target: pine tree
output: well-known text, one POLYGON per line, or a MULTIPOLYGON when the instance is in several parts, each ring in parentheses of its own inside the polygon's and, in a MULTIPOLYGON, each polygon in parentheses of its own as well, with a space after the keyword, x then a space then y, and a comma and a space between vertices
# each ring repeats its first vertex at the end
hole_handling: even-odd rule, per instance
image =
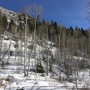
POLYGON ((7 28, 8 22, 7 23, 7 18, 4 14, 2 17, 2 21, 1 19, 3 28, 7 28))
POLYGON ((40 64, 42 63, 36 65, 36 72, 39 73, 44 73, 45 72, 43 66, 40 64))
POLYGON ((9 31, 14 34, 16 26, 15 25, 14 21, 11 19, 9 26, 9 31))

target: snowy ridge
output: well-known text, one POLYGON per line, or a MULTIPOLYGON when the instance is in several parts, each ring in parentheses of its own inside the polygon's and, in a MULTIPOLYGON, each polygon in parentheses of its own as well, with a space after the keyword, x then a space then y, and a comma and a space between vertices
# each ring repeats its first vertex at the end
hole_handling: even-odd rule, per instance
POLYGON ((11 11, 12 10, 8 10, 2 7, 0 7, 0 12, 1 10, 2 15, 5 14, 7 18, 7 20, 9 20, 13 19, 13 20, 16 24, 18 20, 18 15, 19 13, 11 11))

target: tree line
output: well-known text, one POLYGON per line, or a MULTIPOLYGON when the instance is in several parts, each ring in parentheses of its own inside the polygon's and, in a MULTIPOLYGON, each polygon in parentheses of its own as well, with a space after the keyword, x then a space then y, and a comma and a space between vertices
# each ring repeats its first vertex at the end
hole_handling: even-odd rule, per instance
POLYGON ((43 39, 47 39, 47 35, 48 36, 48 40, 55 42, 55 43, 58 48, 58 44, 59 38, 60 40, 60 47, 62 51, 64 47, 65 48, 71 47, 72 43, 74 45, 72 46, 76 49, 74 50, 82 50, 83 47, 83 51, 86 50, 87 50, 88 55, 90 51, 89 50, 90 47, 89 42, 90 34, 89 36, 90 31, 89 30, 85 30, 82 28, 80 28, 76 26, 76 28, 75 29, 71 28, 73 27, 71 26, 68 28, 64 26, 56 24, 58 23, 53 21, 54 20, 48 21, 44 20, 42 21, 41 22, 40 17, 38 13, 36 17, 32 17, 27 13, 26 13, 28 18, 26 22, 25 19, 26 21, 25 13, 20 13, 18 16, 18 21, 16 22, 19 22, 19 25, 16 25, 14 21, 11 18, 11 22, 9 24, 9 29, 8 27, 8 23, 7 18, 6 16, 1 14, 1 11, 0 14, 0 33, 2 33, 6 30, 7 30, 12 33, 14 34, 17 30, 17 34, 19 34, 22 38, 25 34, 25 26, 27 21, 27 28, 26 26, 27 31, 27 35, 34 34, 34 30, 37 37, 38 36, 41 38, 39 39, 45 38, 43 39), (36 23, 36 25, 34 24, 36 23), (35 21, 36 19, 36 22, 35 21), (37 29, 34 29, 35 28, 37 29), (60 35, 60 38, 59 37, 60 35))

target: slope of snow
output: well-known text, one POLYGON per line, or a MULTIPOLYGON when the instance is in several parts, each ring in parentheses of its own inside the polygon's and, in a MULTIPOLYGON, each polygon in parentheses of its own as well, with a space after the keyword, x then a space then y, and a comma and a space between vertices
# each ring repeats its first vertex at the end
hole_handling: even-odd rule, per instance
MULTIPOLYGON (((8 60, 8 54, 6 54, 3 59, 5 63, 8 61, 9 64, 4 66, 5 67, 0 67, 0 90, 16 90, 17 88, 20 89, 18 88, 23 88, 23 90, 32 90, 30 89, 35 90, 73 90, 70 88, 75 88, 76 86, 76 81, 69 82, 66 80, 65 80, 67 76, 65 73, 61 72, 60 72, 60 70, 58 66, 54 64, 53 67, 53 71, 55 71, 55 74, 49 73, 49 76, 48 76, 45 74, 41 74, 37 73, 37 75, 35 72, 31 71, 30 70, 29 75, 28 77, 24 77, 24 73, 23 71, 24 67, 23 63, 24 65, 24 56, 21 60, 21 58, 18 54, 15 58, 15 55, 10 56, 8 60), (56 80, 59 78, 60 73, 61 73, 61 76, 63 80, 61 81, 56 80)), ((75 74, 72 74, 74 75, 70 77, 73 78, 78 78, 77 79, 78 87, 90 87, 90 81, 89 70, 79 71, 79 75, 76 77, 75 76, 75 74)), ((16 48, 14 47, 17 42, 12 40, 11 39, 7 40, 2 39, 2 55, 4 51, 10 48, 10 52, 11 51, 15 52, 16 50, 16 48)), ((37 58, 39 58, 39 54, 42 55, 40 52, 44 50, 44 47, 42 47, 37 44, 36 47, 36 52, 37 58)), ((23 53, 25 49, 24 45, 24 42, 21 42, 19 39, 18 42, 18 49, 20 49, 22 45, 22 51, 23 53)), ((35 66, 35 61, 36 59, 32 57, 31 56, 30 62, 31 63, 29 63, 31 67, 30 68, 36 67, 35 66)), ((55 52, 58 50, 54 47, 53 47, 50 49, 53 55, 55 55, 55 52)), ((28 46, 29 45, 32 43, 28 42, 28 46)), ((51 47, 49 46, 51 45, 47 45, 48 48, 48 46, 51 47)), ((6 38, 8 37, 6 36, 5 36, 6 38)), ((27 49, 28 51, 30 50, 28 49, 27 49)), ((1 66, 1 61, 0 64, 1 66)), ((44 64, 43 61, 42 63, 44 64)), ((50 40, 49 43, 50 44, 50 40)))

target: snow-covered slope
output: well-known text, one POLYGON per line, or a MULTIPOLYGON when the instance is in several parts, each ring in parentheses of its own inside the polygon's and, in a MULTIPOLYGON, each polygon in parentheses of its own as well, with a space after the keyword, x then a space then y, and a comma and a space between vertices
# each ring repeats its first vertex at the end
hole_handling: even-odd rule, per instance
MULTIPOLYGON (((72 74, 74 75, 68 76, 63 72, 59 72, 61 71, 60 70, 57 64, 53 64, 53 70, 55 74, 49 72, 49 73, 48 77, 44 72, 44 74, 38 73, 32 72, 34 71, 29 71, 29 73, 27 77, 24 77, 24 71, 23 73, 24 65, 24 58, 25 58, 22 54, 22 57, 21 58, 20 49, 23 54, 24 52, 25 48, 24 44, 25 45, 24 41, 19 40, 19 39, 16 41, 12 40, 11 36, 8 36, 4 35, 1 39, 0 41, 1 53, 0 52, 1 57, 2 57, 4 53, 8 50, 13 52, 13 54, 9 55, 9 53, 5 54, 5 55, 2 60, 4 61, 4 65, 0 60, 0 90, 32 90, 72 90, 72 88, 77 88, 75 87, 81 88, 81 87, 85 88, 89 88, 90 86, 90 81, 89 70, 87 69, 88 70, 79 71, 79 75, 75 77, 75 73, 72 74), (60 81, 59 82, 59 77, 60 73, 61 73, 62 80, 60 81), (67 77, 71 79, 71 82, 67 80, 67 77), (15 45, 18 44, 17 46, 19 46, 16 49, 15 45), (8 64, 6 64, 7 62, 8 60, 8 64), (20 89, 21 88, 23 89, 20 89)), ((50 48, 50 52, 51 50, 53 57, 58 49, 52 46, 52 49, 50 46, 52 42, 45 40, 45 42, 42 42, 43 44, 44 45, 36 44, 36 52, 35 54, 33 50, 32 53, 34 54, 30 57, 30 61, 28 62, 30 66, 29 68, 31 68, 35 67, 35 61, 38 57, 38 60, 43 57, 42 55, 46 53, 42 53, 45 49, 46 46, 50 48)), ((27 46, 26 48, 30 55, 31 49, 27 47, 30 45, 32 45, 32 41, 31 37, 30 38, 27 42, 27 46)), ((42 62, 45 66, 43 67, 46 67, 45 63, 43 61, 42 62)), ((27 55, 25 56, 27 57, 29 56, 27 55)))
POLYGON ((13 19, 13 21, 17 24, 18 19, 18 15, 19 13, 6 9, 2 7, 0 7, 0 11, 2 15, 5 14, 7 18, 7 20, 9 20, 13 19))
MULTIPOLYGON (((27 37, 27 42, 26 44, 24 40, 21 40, 17 37, 16 36, 11 34, 8 31, 6 34, 2 35, 2 38, 0 38, 0 90, 38 90, 72 90, 73 87, 76 90, 77 86, 79 88, 90 88, 90 69, 78 70, 78 75, 76 75, 77 71, 72 73, 72 75, 69 75, 65 73, 63 69, 64 69, 63 64, 61 65, 58 63, 57 62, 60 60, 62 59, 58 58, 57 59, 57 55, 58 51, 53 42, 45 40, 46 39, 39 40, 38 38, 33 44, 33 40, 32 37, 27 37), (35 73, 36 63, 37 62, 41 62, 42 66, 44 67, 45 73, 35 73), (47 65, 49 69, 50 65, 49 63, 49 67, 47 64, 47 61, 51 63, 52 65, 52 72, 49 72, 47 77, 47 69, 46 71, 47 65), (24 66, 26 62, 26 71, 28 71, 28 76, 26 77, 24 77, 24 66), (61 79, 59 82, 59 77, 61 74, 61 79), (17 38, 16 41, 13 37, 13 36, 17 38), (56 62, 55 61, 56 59, 58 61, 56 62), (34 44, 34 49, 33 47, 34 44), (50 61, 51 60, 53 61, 50 61), (23 89, 20 89, 21 88, 23 89)), ((6 9, 2 7, 0 7, 0 10, 2 14, 5 14, 8 20, 13 19, 16 24, 17 24, 18 20, 18 13, 6 9)), ((76 62, 66 61, 70 64, 69 65, 73 64, 72 65, 71 67, 75 67, 77 63, 76 62)), ((77 60, 79 58, 80 62, 82 59, 81 57, 73 56, 73 59, 77 60)), ((69 60, 70 58, 66 59, 69 60)), ((79 63, 78 65, 80 65, 79 63)))

